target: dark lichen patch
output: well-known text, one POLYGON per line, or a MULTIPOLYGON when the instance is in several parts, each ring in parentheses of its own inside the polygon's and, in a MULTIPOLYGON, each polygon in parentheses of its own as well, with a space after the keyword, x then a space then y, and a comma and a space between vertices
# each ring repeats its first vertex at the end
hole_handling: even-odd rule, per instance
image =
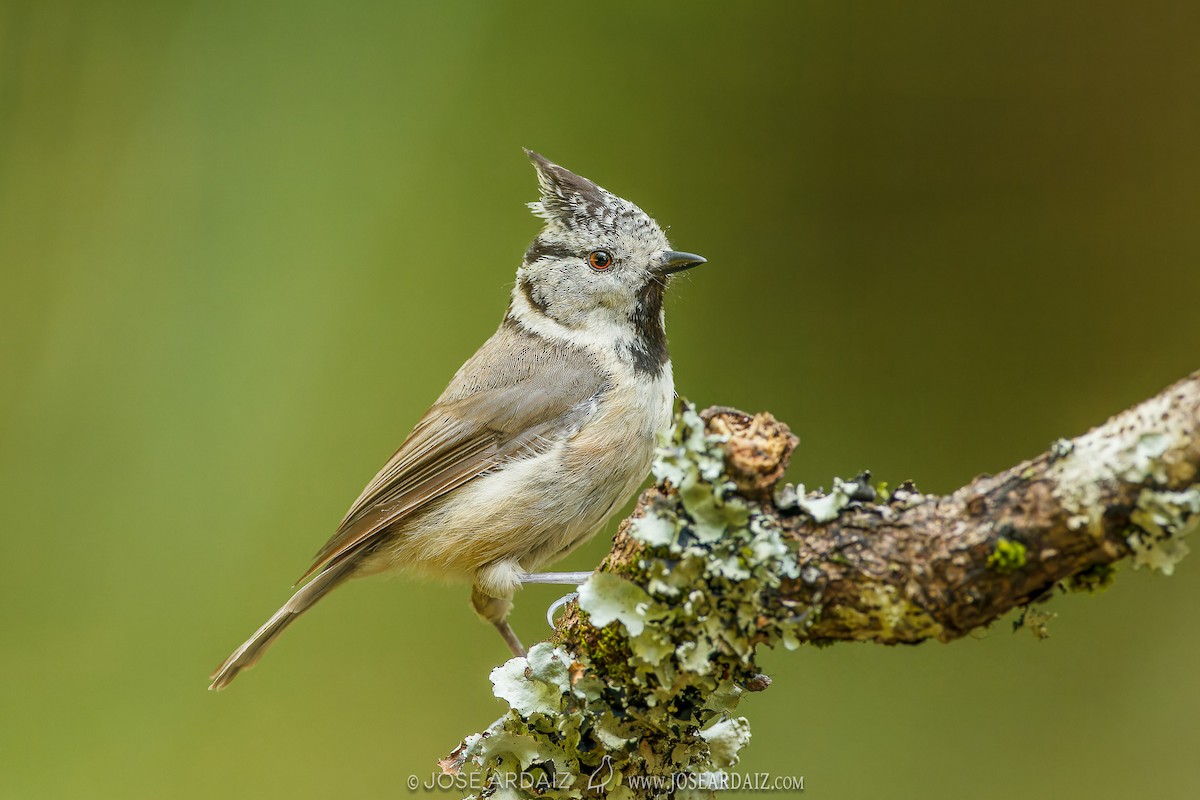
POLYGON ((1092 594, 1104 591, 1115 582, 1117 570, 1116 565, 1111 563, 1096 564, 1064 580, 1064 585, 1067 590, 1073 592, 1085 592, 1092 594))

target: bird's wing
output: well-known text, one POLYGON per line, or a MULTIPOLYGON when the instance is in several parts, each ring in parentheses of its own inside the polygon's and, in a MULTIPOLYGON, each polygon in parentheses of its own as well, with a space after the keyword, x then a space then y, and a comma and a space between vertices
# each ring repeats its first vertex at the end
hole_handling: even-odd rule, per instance
POLYGON ((605 374, 582 351, 556 347, 511 325, 505 325, 462 367, 438 402, 426 413, 393 456, 365 488, 301 581, 320 569, 339 562, 385 534, 389 529, 432 501, 513 458, 540 452, 569 433, 586 416, 590 403, 607 385, 605 374))

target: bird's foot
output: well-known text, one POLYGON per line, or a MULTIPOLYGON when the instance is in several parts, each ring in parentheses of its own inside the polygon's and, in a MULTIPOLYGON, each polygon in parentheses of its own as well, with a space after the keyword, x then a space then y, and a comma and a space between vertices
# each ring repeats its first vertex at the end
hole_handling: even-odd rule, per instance
POLYGON ((549 626, 553 629, 556 627, 554 620, 554 616, 557 611, 578 598, 579 592, 572 592, 558 599, 548 607, 546 614, 546 619, 549 626))

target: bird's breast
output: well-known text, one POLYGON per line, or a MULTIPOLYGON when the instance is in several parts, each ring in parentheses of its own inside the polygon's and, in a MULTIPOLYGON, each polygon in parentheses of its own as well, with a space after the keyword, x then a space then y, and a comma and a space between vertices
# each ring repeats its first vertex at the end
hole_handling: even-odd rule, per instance
POLYGON ((627 470, 646 472, 653 452, 656 434, 665 429, 669 423, 674 391, 669 368, 652 379, 636 378, 616 381, 595 399, 594 406, 577 432, 568 441, 563 455, 582 460, 598 460, 618 465, 628 463, 627 470))
POLYGON ((669 425, 673 394, 669 369, 655 379, 618 382, 598 398, 595 408, 577 433, 566 442, 559 455, 563 476, 572 476, 601 498, 601 516, 606 515, 614 504, 619 506, 640 484, 650 470, 657 434, 669 425))

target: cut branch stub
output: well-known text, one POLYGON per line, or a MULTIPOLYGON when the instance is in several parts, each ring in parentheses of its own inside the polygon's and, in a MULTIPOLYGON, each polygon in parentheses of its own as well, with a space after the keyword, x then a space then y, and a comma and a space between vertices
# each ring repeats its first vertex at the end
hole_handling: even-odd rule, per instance
POLYGON ((726 438, 724 445, 726 473, 735 484, 740 494, 750 499, 764 499, 770 496, 776 485, 782 478, 799 440, 785 424, 776 420, 772 414, 764 412, 753 416, 733 408, 713 406, 700 413, 710 433, 726 438))

